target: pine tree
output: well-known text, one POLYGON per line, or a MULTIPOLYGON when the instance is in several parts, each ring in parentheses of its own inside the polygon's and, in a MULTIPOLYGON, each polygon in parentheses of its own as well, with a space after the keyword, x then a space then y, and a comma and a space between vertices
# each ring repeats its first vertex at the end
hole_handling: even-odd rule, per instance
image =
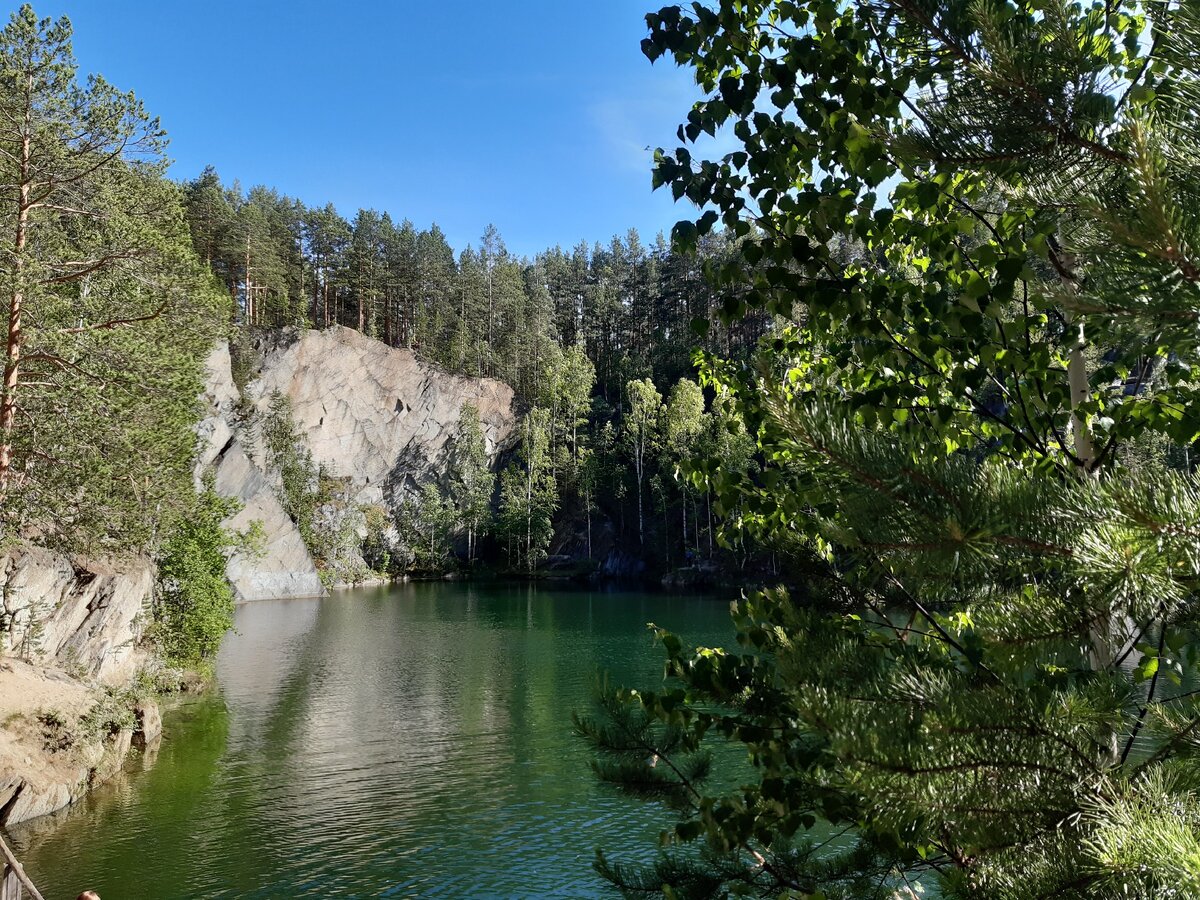
POLYGON ((1187 374, 1196 357, 1197 186, 1195 101, 1200 94, 1200 7, 1180 5, 728 2, 652 13, 644 50, 694 68, 705 95, 679 132, 685 144, 727 126, 741 145, 718 162, 694 161, 688 146, 658 156, 655 181, 709 209, 674 230, 677 248, 692 246, 719 221, 740 238, 740 263, 718 271, 731 321, 753 306, 792 320, 747 367, 709 361, 706 378, 729 397, 763 464, 719 479, 722 506, 740 508, 740 533, 787 545, 804 563, 796 590, 772 589, 734 604, 739 649, 689 648, 662 631, 671 684, 609 700, 605 718, 579 724, 601 753, 601 776, 675 801, 684 814, 673 836, 682 843, 704 837, 703 852, 672 851, 648 871, 601 860, 599 871, 631 895, 897 897, 935 889, 946 898, 1189 896, 1197 882, 1197 705, 1200 484, 1192 473, 1121 468, 1120 447, 1148 433, 1191 444, 1200 432, 1200 407, 1187 374), (756 773, 738 791, 707 793, 703 738, 715 733, 743 744, 756 773))
POLYGON ((215 169, 209 165, 196 180, 185 183, 184 188, 188 222, 191 230, 193 246, 200 258, 225 285, 231 296, 236 292, 236 262, 241 250, 236 241, 237 230, 235 208, 215 169))
POLYGON ((325 327, 340 323, 337 282, 345 267, 345 254, 351 238, 350 227, 329 203, 325 208, 309 210, 304 222, 305 241, 313 262, 313 310, 312 319, 325 327))
POLYGON ((72 53, 70 22, 39 19, 28 4, 14 14, 0 36, 0 168, 7 188, 0 211, 10 243, 2 265, 5 359, 0 398, 0 508, 6 533, 34 525, 47 539, 141 546, 155 542, 162 524, 187 505, 201 362, 226 312, 197 265, 182 216, 180 191, 163 178, 165 133, 136 99, 94 76, 81 86, 72 53))

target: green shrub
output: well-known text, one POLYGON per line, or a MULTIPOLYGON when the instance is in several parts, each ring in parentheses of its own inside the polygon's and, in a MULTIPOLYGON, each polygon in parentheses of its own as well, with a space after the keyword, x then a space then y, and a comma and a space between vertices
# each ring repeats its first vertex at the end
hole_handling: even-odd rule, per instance
POLYGON ((216 652, 225 633, 233 624, 234 596, 225 574, 227 554, 240 549, 253 549, 261 532, 261 525, 244 533, 233 533, 221 523, 240 508, 237 501, 220 497, 209 486, 198 496, 193 514, 180 520, 163 545, 159 560, 159 587, 151 636, 157 641, 164 659, 173 664, 194 665, 201 663, 216 652))

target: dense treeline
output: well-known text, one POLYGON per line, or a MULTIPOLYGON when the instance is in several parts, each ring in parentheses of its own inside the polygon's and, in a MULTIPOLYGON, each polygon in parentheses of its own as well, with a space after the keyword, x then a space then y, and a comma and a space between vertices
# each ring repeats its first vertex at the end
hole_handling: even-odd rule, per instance
POLYGON ((426 230, 371 209, 361 209, 348 221, 331 205, 310 207, 271 188, 226 186, 211 167, 183 187, 195 250, 234 298, 240 328, 348 326, 398 348, 407 348, 455 373, 502 379, 512 385, 527 408, 521 449, 498 485, 500 508, 494 523, 450 484, 440 494, 431 486, 402 519, 414 551, 407 563, 393 555, 394 565, 443 566, 453 543, 465 540, 468 559, 490 531, 512 567, 530 570, 557 548, 588 559, 622 542, 654 568, 667 568, 714 552, 712 497, 689 490, 677 476, 692 442, 706 434, 705 445, 720 448, 731 467, 749 464, 749 448, 730 436, 729 414, 690 380, 695 346, 725 357, 743 357, 771 320, 763 313, 727 324, 704 269, 726 265, 738 248, 721 234, 706 235, 695 254, 676 254, 661 234, 648 246, 633 229, 603 245, 552 248, 527 259, 511 254, 494 226, 487 229, 477 245, 455 252, 435 224, 426 230))

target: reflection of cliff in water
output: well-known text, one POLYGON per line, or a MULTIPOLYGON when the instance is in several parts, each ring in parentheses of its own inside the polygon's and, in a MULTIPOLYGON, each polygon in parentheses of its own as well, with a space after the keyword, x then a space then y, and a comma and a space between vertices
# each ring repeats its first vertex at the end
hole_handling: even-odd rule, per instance
POLYGON ((264 601, 242 606, 218 660, 219 691, 170 713, 159 763, 118 790, 99 793, 54 832, 27 845, 26 863, 48 896, 73 896, 84 887, 127 900, 193 897, 366 896, 594 896, 601 890, 589 866, 596 847, 649 850, 663 822, 657 809, 596 785, 589 772, 587 751, 571 737, 570 711, 588 706, 597 671, 610 670, 616 682, 645 685, 661 678, 661 660, 644 625, 652 620, 704 641, 726 632, 726 605, 698 598, 546 591, 535 586, 426 583, 340 593, 323 600, 264 601))
POLYGON ((308 661, 321 653, 314 632, 321 613, 321 600, 316 598, 248 602, 237 607, 233 632, 226 637, 217 659, 219 688, 231 708, 239 711, 231 724, 231 745, 240 749, 257 738, 265 737, 258 726, 305 680, 308 661))
POLYGON ((499 738, 510 731, 504 686, 509 683, 505 648, 497 632, 479 629, 449 629, 434 615, 423 617, 410 598, 379 590, 334 596, 318 603, 318 620, 302 641, 287 642, 271 653, 293 655, 295 662, 281 682, 273 682, 269 700, 260 696, 244 707, 234 698, 254 691, 254 682, 233 685, 228 679, 259 678, 259 646, 251 659, 244 659, 243 639, 254 645, 265 638, 256 627, 271 624, 267 616, 253 622, 239 614, 239 636, 232 639, 222 660, 239 658, 237 671, 222 666, 222 682, 234 712, 229 755, 234 760, 263 743, 274 750, 269 758, 260 759, 257 773, 268 802, 259 807, 267 829, 302 841, 305 830, 328 828, 336 819, 339 835, 355 834, 367 841, 377 831, 405 832, 414 827, 413 820, 445 815, 443 787, 458 782, 464 769, 483 777, 497 776, 512 765, 512 755, 499 738))

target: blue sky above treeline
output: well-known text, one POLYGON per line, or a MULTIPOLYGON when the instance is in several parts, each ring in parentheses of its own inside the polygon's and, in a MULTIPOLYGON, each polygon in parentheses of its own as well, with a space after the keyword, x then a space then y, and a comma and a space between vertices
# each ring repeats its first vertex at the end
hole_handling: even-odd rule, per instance
POLYGON ((68 15, 75 26, 75 51, 82 72, 99 72, 121 89, 132 89, 171 135, 172 176, 185 180, 212 163, 226 181, 238 178, 243 185, 266 184, 316 206, 332 201, 347 219, 360 207, 373 207, 425 228, 436 221, 457 249, 476 242, 489 222, 497 226, 512 252, 529 255, 556 244, 604 241, 635 226, 647 242, 691 211, 662 191, 650 192, 651 150, 656 146, 675 147, 674 131, 698 93, 689 74, 665 60, 652 66, 640 53, 645 13, 662 5, 654 0, 459 2, 284 0, 59 0, 34 5, 39 15, 68 15))

